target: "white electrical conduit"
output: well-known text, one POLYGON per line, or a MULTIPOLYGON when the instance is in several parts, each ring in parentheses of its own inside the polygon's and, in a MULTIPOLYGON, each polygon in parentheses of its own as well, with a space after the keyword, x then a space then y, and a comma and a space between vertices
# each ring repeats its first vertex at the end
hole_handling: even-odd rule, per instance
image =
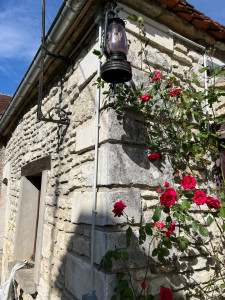
MULTIPOLYGON (((94 270, 95 238, 95 222, 96 216, 97 210, 96 212, 97 200, 97 191, 98 169, 98 157, 99 135, 99 120, 100 102, 100 98, 101 88, 100 87, 96 90, 95 111, 95 143, 95 154, 94 163, 95 161, 94 168, 94 174, 93 191, 92 212, 91 243, 91 257, 90 278, 90 284, 91 292, 93 295, 95 291, 94 286, 94 270)), ((102 28, 102 23, 100 20, 99 24, 98 33, 99 33, 98 40, 98 50, 101 51, 102 28)), ((97 77, 100 77, 101 64, 101 60, 99 59, 98 58, 97 77)))

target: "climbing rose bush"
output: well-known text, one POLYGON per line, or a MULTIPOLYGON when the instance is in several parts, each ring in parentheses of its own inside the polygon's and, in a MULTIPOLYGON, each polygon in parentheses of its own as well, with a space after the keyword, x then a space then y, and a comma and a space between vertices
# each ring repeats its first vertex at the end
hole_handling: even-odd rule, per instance
MULTIPOLYGON (((219 280, 225 281, 225 266, 224 251, 221 255, 221 247, 225 242, 225 204, 224 179, 221 179, 221 187, 212 188, 203 181, 202 170, 208 168, 208 173, 212 174, 212 162, 219 158, 219 148, 224 149, 225 145, 219 143, 221 134, 218 130, 220 122, 224 122, 223 118, 215 117, 214 105, 225 93, 211 84, 208 89, 199 89, 200 83, 199 78, 208 68, 202 68, 199 75, 193 74, 193 69, 183 71, 183 76, 175 77, 170 70, 152 70, 152 65, 148 63, 148 49, 144 45, 140 52, 140 57, 145 57, 145 72, 149 67, 149 82, 136 85, 125 84, 115 86, 116 110, 122 110, 127 108, 142 116, 147 136, 146 149, 151 154, 147 157, 152 164, 160 160, 160 167, 164 165, 166 156, 173 167, 174 181, 166 182, 163 187, 159 182, 160 189, 154 182, 148 183, 151 187, 151 193, 155 191, 158 202, 154 208, 149 209, 149 219, 144 223, 144 218, 138 223, 124 212, 126 206, 121 200, 119 206, 115 203, 113 211, 115 217, 121 217, 125 219, 121 230, 126 232, 126 246, 121 249, 119 244, 102 258, 99 268, 111 269, 114 260, 120 260, 122 268, 126 272, 118 274, 118 284, 115 290, 116 294, 111 300, 123 299, 146 300, 154 300, 154 296, 147 293, 151 288, 151 278, 157 275, 166 264, 171 262, 171 251, 173 255, 173 261, 179 261, 178 251, 185 252, 190 246, 199 252, 199 256, 204 255, 204 260, 209 258, 219 266, 220 271, 210 278, 207 284, 201 283, 196 284, 196 293, 198 299, 211 300, 210 291, 223 295, 224 285, 220 285, 219 280), (129 266, 133 262, 129 255, 129 248, 134 242, 138 242, 140 253, 144 252, 146 259, 146 269, 144 278, 133 279, 129 266), (221 235, 215 253, 207 244, 214 234, 208 230, 213 222, 221 235), (210 195, 219 195, 221 202, 210 195), (205 113, 207 101, 210 113, 205 113), (204 192, 199 184, 204 184, 204 192), (193 210, 198 212, 193 214, 193 210)), ((169 287, 162 287, 156 298, 162 300, 172 300, 173 294, 169 287)), ((215 81, 215 76, 225 76, 225 72, 216 67, 210 79, 211 83, 215 81)), ((141 34, 146 42, 146 36, 141 22, 136 22, 141 34)), ((145 211, 151 201, 143 199, 143 210, 145 211)), ((188 252, 181 258, 183 259, 187 256, 188 252)))

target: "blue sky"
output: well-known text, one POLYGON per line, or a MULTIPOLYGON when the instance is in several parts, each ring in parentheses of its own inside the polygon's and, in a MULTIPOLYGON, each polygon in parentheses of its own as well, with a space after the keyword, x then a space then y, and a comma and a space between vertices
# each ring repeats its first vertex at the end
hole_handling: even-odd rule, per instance
MULTIPOLYGON (((40 45, 41 37, 41 0, 0 0, 0 83, 0 93, 9 95, 13 95, 21 81, 32 60, 40 45)), ((188 0, 190 4, 194 5, 196 9, 202 12, 213 19, 213 20, 225 25, 225 0, 188 0)), ((46 32, 53 20, 64 0, 46 0, 46 32)))
MULTIPOLYGON (((13 95, 26 72, 41 43, 41 16, 42 12, 41 8, 42 2, 41 0, 0 0, 0 93, 9 95, 13 95)), ((46 0, 46 33, 54 18, 64 0, 46 0)))

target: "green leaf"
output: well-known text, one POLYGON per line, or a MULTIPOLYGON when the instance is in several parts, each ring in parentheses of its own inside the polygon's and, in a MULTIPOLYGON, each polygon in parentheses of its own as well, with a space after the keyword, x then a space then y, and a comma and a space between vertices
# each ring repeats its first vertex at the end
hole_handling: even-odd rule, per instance
POLYGON ((138 18, 137 16, 133 14, 132 16, 128 16, 127 19, 133 22, 137 22, 138 18))
POLYGON ((190 217, 189 215, 187 218, 188 221, 191 221, 192 219, 191 215, 190 217))
POLYGON ((123 251, 122 254, 123 259, 126 261, 129 259, 129 253, 125 251, 123 251))
POLYGON ((198 71, 201 73, 202 73, 208 69, 208 65, 207 67, 202 68, 198 71))
POLYGON ((121 292, 125 290, 128 286, 128 281, 126 280, 122 280, 122 282, 121 280, 115 290, 116 291, 121 292))
POLYGON ((151 223, 150 225, 149 223, 145 225, 145 231, 147 235, 152 235, 152 230, 151 223))
POLYGON ((182 203, 181 207, 183 210, 187 210, 190 209, 191 205, 189 201, 186 199, 184 199, 182 203))
POLYGON ((196 221, 193 220, 192 223, 192 227, 194 231, 197 231, 198 227, 198 226, 196 222, 196 221))
POLYGON ((111 298, 111 300, 117 300, 117 296, 115 295, 114 294, 111 298))
POLYGON ((155 275, 159 274, 158 273, 156 267, 154 265, 150 265, 150 267, 149 268, 151 273, 155 275))
POLYGON ((222 226, 223 231, 225 231, 225 222, 222 226))
POLYGON ((139 24, 144 23, 144 21, 143 17, 139 16, 137 20, 137 21, 139 24))
POLYGON ((154 300, 156 298, 154 296, 150 294, 150 295, 147 296, 147 300, 154 300))
POLYGON ((105 269, 111 269, 112 267, 112 259, 111 258, 106 256, 104 260, 104 261, 103 265, 105 269))
POLYGON ((225 218, 225 207, 221 207, 219 211, 220 216, 224 218, 225 218))
POLYGON ((164 253, 163 252, 159 252, 161 253, 158 253, 158 259, 161 263, 165 263, 164 253))
POLYGON ((187 245, 184 241, 180 241, 179 245, 179 249, 183 252, 187 247, 187 245))
POLYGON ((119 273, 117 276, 118 281, 121 281, 125 275, 124 273, 119 273))
POLYGON ((161 208, 157 207, 155 210, 152 218, 154 221, 155 222, 159 221, 161 216, 161 208))
POLYGON ((169 214, 170 212, 170 208, 169 207, 165 207, 163 210, 163 212, 169 214))
POLYGON ((154 249, 152 252, 152 256, 155 257, 153 256, 157 256, 158 252, 158 249, 154 249))
POLYGON ((181 214, 180 213, 179 218, 181 222, 185 222, 185 216, 181 214))
POLYGON ((139 232, 139 245, 143 244, 146 239, 145 227, 144 229, 144 227, 140 227, 139 232))
POLYGON ((94 49, 92 53, 95 55, 100 56, 103 54, 98 50, 94 49))
POLYGON ((176 213, 175 211, 173 215, 175 218, 179 218, 180 214, 176 211, 176 213))
POLYGON ((129 226, 127 230, 126 231, 126 239, 127 247, 131 246, 130 245, 130 240, 132 236, 132 230, 130 226, 129 226))
POLYGON ((124 291, 123 291, 121 295, 121 299, 126 299, 133 300, 134 298, 133 292, 132 291, 130 287, 126 287, 124 291))
POLYGON ((198 227, 199 233, 203 236, 208 236, 209 234, 207 228, 203 227, 205 226, 199 225, 199 229, 198 227))
POLYGON ((213 223, 214 219, 209 215, 206 221, 207 225, 211 225, 213 223))
POLYGON ((168 238, 168 241, 165 237, 163 240, 163 245, 168 249, 172 249, 172 244, 170 240, 168 238))

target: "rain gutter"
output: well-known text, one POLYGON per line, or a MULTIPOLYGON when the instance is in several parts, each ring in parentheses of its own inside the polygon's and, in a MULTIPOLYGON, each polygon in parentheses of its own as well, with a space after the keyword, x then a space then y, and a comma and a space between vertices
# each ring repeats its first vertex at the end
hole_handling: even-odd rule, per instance
MULTIPOLYGON (((46 49, 51 52, 55 51, 78 16, 83 9, 86 3, 93 2, 92 0, 65 0, 58 13, 54 21, 47 34, 46 39, 46 49)), ((11 120, 11 118, 18 109, 23 101, 26 95, 39 77, 40 70, 41 52, 41 48, 40 46, 32 62, 10 102, 0 121, 0 134, 2 134, 4 130, 7 125, 11 120)), ((50 59, 50 56, 46 56, 44 63, 45 66, 50 59)))

